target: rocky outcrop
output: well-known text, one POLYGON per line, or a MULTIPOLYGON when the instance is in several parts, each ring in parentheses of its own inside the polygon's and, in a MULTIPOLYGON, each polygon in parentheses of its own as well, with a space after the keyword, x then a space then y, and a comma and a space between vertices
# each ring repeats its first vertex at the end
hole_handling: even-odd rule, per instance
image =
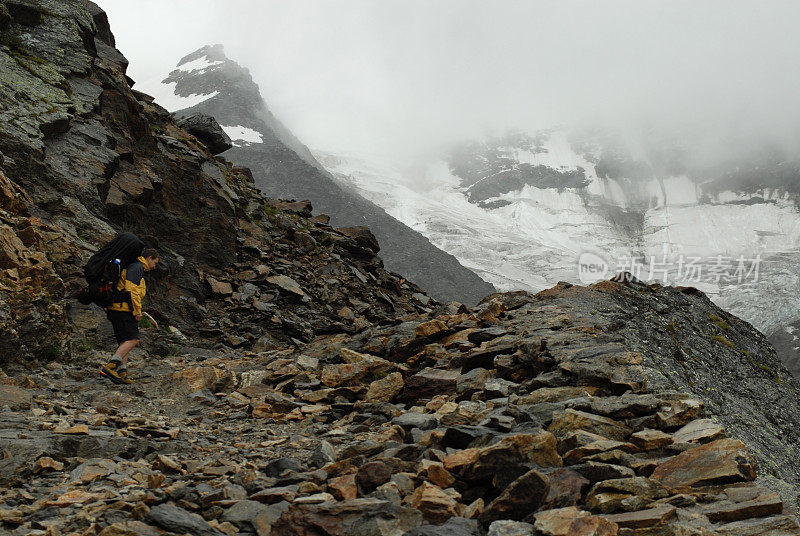
POLYGON ((209 151, 214 155, 221 153, 233 147, 230 137, 226 134, 213 117, 205 114, 195 114, 183 118, 177 122, 178 126, 184 129, 197 138, 208 147, 209 151))
POLYGON ((265 347, 281 342, 310 340, 318 333, 355 331, 385 315, 421 310, 427 299, 419 288, 384 269, 374 242, 348 231, 338 232, 322 219, 311 219, 311 204, 277 203, 260 195, 248 170, 214 158, 204 133, 202 140, 177 125, 168 113, 143 94, 131 90, 124 57, 115 49, 103 15, 92 4, 51 2, 5 2, 13 19, 0 46, 0 143, 4 218, 0 230, 0 267, 3 271, 0 324, 8 350, 0 353, 0 364, 67 356, 70 352, 69 318, 93 329, 79 337, 91 341, 102 317, 65 299, 80 283, 80 268, 92 251, 120 230, 133 231, 162 252, 162 268, 153 274, 148 297, 152 313, 160 322, 204 338, 206 345, 265 347))

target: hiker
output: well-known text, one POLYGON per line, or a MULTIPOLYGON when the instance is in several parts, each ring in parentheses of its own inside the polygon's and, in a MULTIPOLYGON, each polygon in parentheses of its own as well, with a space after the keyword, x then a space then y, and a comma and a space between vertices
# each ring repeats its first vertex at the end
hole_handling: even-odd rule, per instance
POLYGON ((144 276, 144 272, 155 268, 159 261, 159 254, 155 249, 145 248, 137 260, 127 266, 122 272, 116 288, 120 296, 125 297, 121 301, 113 303, 107 308, 107 317, 111 323, 119 346, 110 361, 101 368, 101 373, 116 383, 130 384, 134 382, 127 377, 127 362, 129 352, 139 344, 139 322, 142 317, 142 300, 146 293, 146 286, 144 276))

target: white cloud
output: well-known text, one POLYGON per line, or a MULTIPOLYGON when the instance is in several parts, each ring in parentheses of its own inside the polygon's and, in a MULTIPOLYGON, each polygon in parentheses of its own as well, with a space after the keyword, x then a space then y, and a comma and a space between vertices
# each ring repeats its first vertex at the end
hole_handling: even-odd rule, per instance
POLYGON ((691 1, 550 1, 384 0, 300 1, 288 2, 185 0, 166 2, 151 0, 99 0, 100 6, 106 9, 120 49, 131 61, 130 76, 144 80, 169 73, 179 58, 207 43, 223 43, 229 56, 250 69, 269 106, 308 146, 375 151, 421 150, 434 144, 509 126, 531 128, 590 119, 700 125, 708 131, 734 124, 744 131, 794 133, 800 118, 800 63, 795 60, 800 41, 795 22, 800 19, 800 2, 773 0, 769 2, 719 0, 691 1))

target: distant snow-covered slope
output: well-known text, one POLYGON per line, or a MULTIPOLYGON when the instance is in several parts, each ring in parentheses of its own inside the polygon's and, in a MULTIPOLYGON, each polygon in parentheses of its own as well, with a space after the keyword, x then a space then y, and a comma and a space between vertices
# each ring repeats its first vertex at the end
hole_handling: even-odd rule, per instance
POLYGON ((790 330, 800 317, 800 211, 790 172, 794 171, 800 189, 799 170, 775 161, 769 169, 762 164, 743 180, 741 164, 713 170, 690 168, 679 149, 635 143, 630 138, 556 129, 530 136, 518 133, 461 146, 445 157, 422 168, 407 168, 377 157, 314 152, 318 160, 344 182, 460 260, 465 265, 502 290, 523 289, 538 291, 561 280, 579 282, 586 273, 579 273, 579 257, 589 251, 607 262, 607 275, 626 268, 642 279, 667 279, 668 283, 699 287, 720 305, 749 321, 773 339, 789 365, 800 373, 800 339, 790 330))

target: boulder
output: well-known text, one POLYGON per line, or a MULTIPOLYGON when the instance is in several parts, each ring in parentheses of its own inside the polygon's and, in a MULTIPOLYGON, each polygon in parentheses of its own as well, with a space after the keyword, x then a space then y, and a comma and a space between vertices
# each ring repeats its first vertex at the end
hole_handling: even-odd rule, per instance
POLYGON ((178 126, 182 128, 194 136, 204 144, 205 144, 212 155, 216 155, 233 147, 231 139, 212 116, 205 114, 194 114, 177 121, 178 126))
POLYGON ((185 385, 191 393, 205 389, 209 389, 213 392, 226 392, 232 390, 236 382, 235 375, 231 372, 221 368, 209 366, 200 366, 196 367, 189 367, 179 372, 173 373, 172 378, 185 385))
POLYGON ((664 523, 673 516, 677 509, 675 506, 667 505, 663 505, 636 511, 603 516, 605 519, 616 524, 621 528, 632 529, 639 529, 656 526, 664 523))
POLYGON ((631 435, 630 440, 633 444, 645 451, 654 450, 670 444, 673 442, 673 437, 669 434, 663 432, 658 430, 645 429, 631 435))
POLYGON ((499 520, 493 522, 488 529, 487 536, 535 536, 537 533, 533 525, 524 522, 508 520, 499 520))
POLYGON ((535 463, 541 467, 558 467, 562 465, 562 461, 556 450, 556 438, 548 432, 543 431, 537 434, 516 434, 504 437, 496 444, 478 449, 472 448, 457 452, 443 459, 444 467, 456 477, 469 481, 490 479, 502 470, 519 466, 523 464, 535 463))
POLYGON ((203 518, 196 514, 191 513, 179 507, 167 504, 160 504, 152 508, 145 516, 144 520, 148 523, 169 531, 182 534, 187 533, 196 536, 225 536, 224 533, 212 527, 203 518))
POLYGON ((338 387, 356 384, 375 370, 368 362, 358 362, 356 363, 330 364, 323 367, 322 373, 320 379, 323 384, 329 387, 338 387))
POLYGON ((456 391, 460 397, 467 399, 477 392, 482 391, 487 381, 492 377, 493 373, 486 370, 486 369, 478 367, 473 369, 466 373, 461 375, 457 380, 456 391))
POLYGON ((570 468, 565 468, 557 468, 547 473, 547 476, 550 482, 550 488, 547 496, 544 501, 543 508, 559 508, 573 506, 578 503, 581 499, 585 490, 589 487, 590 481, 580 474, 570 468))
POLYGON ((483 525, 488 527, 495 520, 505 519, 521 520, 539 508, 547 496, 550 486, 550 482, 546 475, 537 470, 532 469, 510 484, 501 494, 485 507, 484 512, 479 516, 479 520, 483 525))
POLYGON ((210 275, 205 277, 210 287, 213 294, 224 296, 229 296, 233 294, 233 286, 228 282, 218 280, 210 275))
POLYGON ((688 423, 675 432, 673 434, 674 441, 678 443, 703 443, 722 438, 725 433, 725 428, 710 419, 697 419, 688 423))
POLYGON ((289 276, 283 275, 277 275, 275 276, 267 277, 266 281, 293 295, 300 297, 306 297, 305 293, 297 282, 289 276))
POLYGON ((534 526, 540 536, 615 536, 618 532, 617 524, 604 518, 592 515, 588 512, 582 511, 575 507, 564 507, 566 508, 553 509, 540 512, 534 515, 534 526))
POLYGON ((783 503, 781 499, 777 494, 756 488, 753 490, 757 494, 748 500, 737 501, 737 500, 724 501, 711 504, 703 508, 702 512, 711 522, 732 522, 746 519, 754 517, 763 517, 771 515, 779 514, 783 512, 783 503))
POLYGON ((597 482, 607 480, 622 478, 626 478, 635 476, 635 472, 630 468, 625 466, 593 461, 588 461, 585 463, 571 466, 570 469, 582 475, 591 482, 597 482))
POLYGON ((704 407, 703 402, 697 399, 683 395, 671 400, 665 400, 656 417, 660 429, 681 427, 703 415, 704 407))
POLYGON ((625 441, 633 431, 628 427, 621 423, 606 417, 604 417, 581 411, 570 409, 566 409, 564 412, 556 417, 549 426, 548 430, 558 436, 563 436, 570 432, 577 430, 584 430, 612 439, 619 441, 625 441))
POLYGON ((401 427, 407 431, 409 431, 414 428, 417 428, 421 430, 432 430, 438 426, 438 420, 435 415, 413 412, 406 412, 393 419, 392 423, 401 427))
POLYGON ((604 513, 611 513, 623 510, 636 510, 641 506, 645 506, 655 500, 667 497, 671 494, 659 481, 643 477, 632 477, 599 482, 594 485, 585 498, 586 504, 591 510, 604 513))
POLYGON ((293 501, 298 493, 298 485, 291 485, 289 486, 275 487, 263 489, 253 494, 249 498, 250 500, 269 505, 279 503, 283 501, 293 501))
POLYGON ((427 399, 440 394, 451 394, 456 391, 458 379, 460 375, 459 371, 443 369, 427 368, 414 375, 406 379, 404 390, 402 396, 405 400, 413 401, 427 399))
POLYGON ((310 505, 294 505, 283 514, 271 527, 270 536, 296 536, 300 534, 324 534, 328 536, 349 536, 355 534, 402 534, 422 524, 422 517, 420 511, 410 508, 402 507, 389 501, 369 497, 310 505))
POLYGON ((379 486, 389 481, 392 474, 391 468, 386 464, 380 461, 371 461, 361 466, 356 475, 356 481, 365 494, 369 493, 379 486))
POLYGON ((241 528, 251 525, 254 519, 268 511, 268 507, 260 502, 252 500, 243 500, 236 503, 227 510, 222 517, 222 521, 227 521, 241 528))
POLYGON ((337 231, 346 236, 353 239, 358 246, 368 249, 377 254, 380 250, 379 244, 376 238, 372 232, 368 227, 360 226, 354 227, 346 227, 336 229, 337 231))
POLYGON ((448 329, 448 326, 442 320, 434 319, 429 321, 418 324, 414 329, 415 336, 419 338, 431 339, 440 338, 444 336, 448 329))
POLYGON ((631 443, 617 441, 605 439, 600 439, 573 449, 564 454, 564 461, 567 463, 575 463, 586 457, 618 449, 627 452, 631 452, 637 450, 635 445, 631 443))
POLYGON ((753 461, 743 441, 728 438, 718 440, 687 450, 659 465, 652 474, 652 478, 671 488, 681 488, 708 484, 747 481, 755 480, 755 469, 753 461))
POLYGON ((349 474, 334 478, 328 481, 327 486, 328 492, 332 494, 337 500, 344 500, 355 499, 358 495, 358 491, 355 474, 349 474))
POLYGON ((458 514, 457 509, 457 502, 449 495, 436 485, 424 481, 414 492, 409 499, 410 505, 421 512, 424 519, 430 523, 439 524, 458 514))
POLYGON ((393 372, 381 379, 373 381, 370 385, 365 396, 365 401, 370 402, 389 402, 403 389, 404 385, 402 374, 398 372, 393 372))

